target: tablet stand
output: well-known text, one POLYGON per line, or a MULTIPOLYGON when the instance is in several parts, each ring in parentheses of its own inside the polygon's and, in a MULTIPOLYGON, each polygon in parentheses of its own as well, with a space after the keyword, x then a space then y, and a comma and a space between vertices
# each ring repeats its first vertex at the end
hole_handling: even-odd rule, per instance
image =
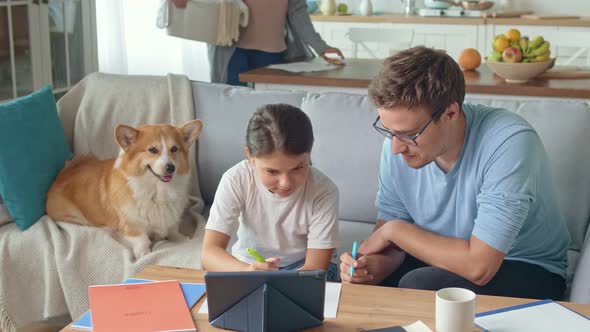
POLYGON ((218 317, 211 321, 211 325, 221 328, 226 329, 242 331, 285 331, 296 330, 320 325, 322 322, 295 303, 282 293, 271 286, 265 283, 235 304, 218 317))

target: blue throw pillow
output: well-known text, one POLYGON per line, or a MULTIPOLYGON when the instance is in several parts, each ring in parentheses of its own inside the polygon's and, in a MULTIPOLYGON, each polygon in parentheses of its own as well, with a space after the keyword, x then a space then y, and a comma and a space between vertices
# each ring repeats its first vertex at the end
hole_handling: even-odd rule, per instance
POLYGON ((0 106, 0 193, 8 210, 21 230, 26 230, 45 214, 45 205, 47 192, 55 178, 64 165, 65 161, 72 158, 72 154, 66 141, 64 131, 58 116, 55 100, 50 87, 46 86, 33 94, 25 96, 0 106))

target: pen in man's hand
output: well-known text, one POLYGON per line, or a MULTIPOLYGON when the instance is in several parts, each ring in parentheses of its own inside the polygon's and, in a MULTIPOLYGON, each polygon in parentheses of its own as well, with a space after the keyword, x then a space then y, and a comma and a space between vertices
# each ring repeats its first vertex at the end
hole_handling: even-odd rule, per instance
MULTIPOLYGON (((357 259, 357 255, 358 245, 357 241, 354 241, 352 249, 352 258, 356 260, 357 259)), ((350 276, 353 277, 354 275, 354 271, 355 269, 353 264, 351 264, 350 269, 350 276)))

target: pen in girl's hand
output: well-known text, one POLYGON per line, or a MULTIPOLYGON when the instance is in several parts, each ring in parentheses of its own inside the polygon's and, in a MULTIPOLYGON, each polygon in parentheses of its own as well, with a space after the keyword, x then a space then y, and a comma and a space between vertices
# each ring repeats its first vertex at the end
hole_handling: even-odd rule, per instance
POLYGON ((250 248, 246 248, 247 251, 256 261, 261 262, 265 262, 265 259, 257 252, 254 249, 250 248))

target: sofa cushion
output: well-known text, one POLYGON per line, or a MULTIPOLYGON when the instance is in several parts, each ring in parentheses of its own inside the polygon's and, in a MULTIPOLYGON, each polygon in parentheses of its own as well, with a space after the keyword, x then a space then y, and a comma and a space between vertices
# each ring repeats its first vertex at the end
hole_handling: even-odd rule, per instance
POLYGON ((375 222, 377 215, 375 200, 378 187, 378 178, 380 155, 384 138, 372 128, 372 124, 377 116, 377 111, 366 96, 361 95, 338 93, 328 93, 326 94, 309 94, 303 101, 302 108, 309 116, 313 124, 315 139, 312 155, 313 165, 330 177, 338 187, 340 192, 340 201, 339 218, 351 221, 375 222))
POLYGON ((587 235, 587 238, 577 265, 576 271, 573 279, 569 301, 580 303, 590 304, 590 283, 587 281, 590 280, 590 241, 587 235))
POLYGON ((21 230, 26 230, 45 213, 46 194, 55 177, 64 165, 65 161, 72 156, 65 139, 64 132, 58 117, 55 101, 50 87, 46 86, 33 94, 20 98, 0 106, 0 142, 8 142, 0 145, 0 192, 10 213, 21 230))
POLYGON ((0 195, 0 226, 13 221, 13 219, 8 210, 6 206, 3 201, 2 197, 0 195))
POLYGON ((197 143, 197 162, 202 196, 206 204, 211 204, 213 200, 217 186, 224 172, 245 158, 244 150, 246 131, 248 121, 257 108, 265 104, 276 103, 285 103, 300 107, 305 92, 256 91, 249 88, 199 82, 192 82, 194 106, 196 117, 203 121, 204 127, 197 143))
POLYGON ((360 242, 368 238, 372 232, 375 226, 374 223, 370 223, 354 221, 344 220, 339 220, 339 237, 338 246, 336 249, 335 256, 339 258, 342 253, 347 252, 351 252, 353 243, 356 241, 360 242))

